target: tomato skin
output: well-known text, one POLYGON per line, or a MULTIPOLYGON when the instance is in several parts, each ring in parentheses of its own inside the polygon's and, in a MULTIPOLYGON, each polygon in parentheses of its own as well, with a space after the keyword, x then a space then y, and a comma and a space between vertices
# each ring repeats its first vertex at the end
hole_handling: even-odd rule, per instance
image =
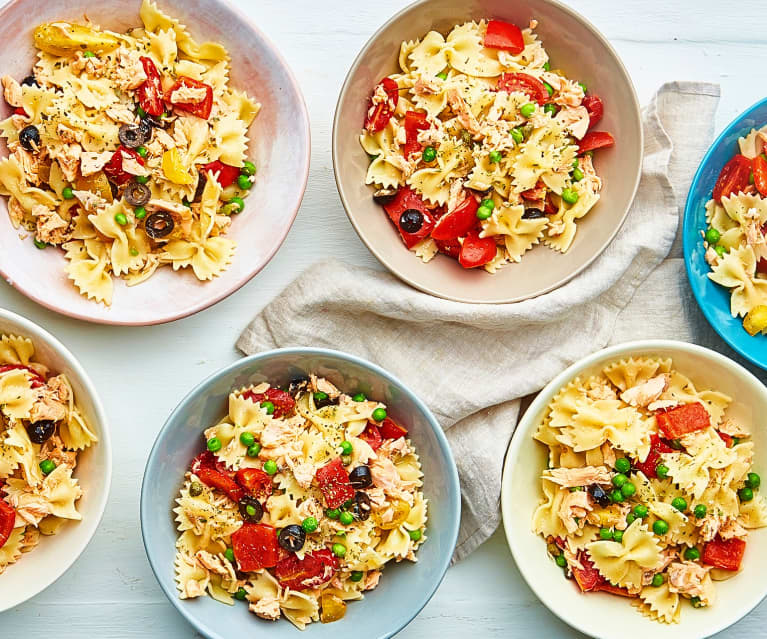
POLYGON ((0 366, 0 373, 2 373, 13 370, 24 370, 30 373, 32 377, 30 384, 32 388, 37 388, 45 384, 45 380, 35 370, 28 366, 19 364, 5 364, 0 366))
POLYGON ((244 572, 251 572, 266 568, 274 568, 279 561, 279 547, 275 528, 265 524, 254 524, 246 523, 232 535, 232 546, 239 569, 244 572))
POLYGON ((144 159, 134 150, 125 148, 121 144, 117 149, 108 163, 104 166, 103 171, 112 182, 119 186, 125 184, 135 176, 123 170, 123 154, 127 155, 134 159, 142 166, 145 164, 144 159))
POLYGON ((402 187, 395 196, 393 200, 383 206, 384 209, 397 228, 405 245, 410 249, 430 234, 435 225, 435 221, 433 213, 426 205, 422 198, 413 190, 409 187, 402 187), (414 233, 409 233, 403 230, 399 221, 402 214, 409 209, 414 209, 420 211, 423 216, 423 223, 421 229, 414 233))
POLYGON ((482 238, 475 232, 472 232, 464 239, 459 256, 459 262, 463 268, 473 268, 481 266, 488 263, 494 259, 497 253, 497 247, 495 241, 492 237, 482 238))
POLYGON ((483 44, 485 47, 508 51, 514 55, 517 55, 523 51, 525 47, 522 31, 515 24, 497 20, 490 20, 488 23, 486 33, 483 44))
POLYGON ((245 494, 245 490, 233 479, 227 475, 211 467, 203 466, 196 472, 197 476, 202 483, 212 488, 217 489, 225 493, 233 501, 238 502, 245 494))
POLYGON ((209 172, 218 175, 216 179, 222 188, 225 188, 233 184, 240 174, 240 169, 236 167, 222 163, 219 159, 204 165, 200 169, 202 173, 206 174, 209 172))
POLYGON ((752 169, 754 177, 754 183, 758 192, 763 196, 767 196, 767 161, 760 155, 753 159, 752 164, 752 169))
POLYGON ((254 468, 241 468, 235 475, 235 481, 250 494, 265 497, 272 494, 272 480, 270 476, 262 470, 254 468))
POLYGON ((288 393, 279 389, 271 387, 265 393, 255 393, 251 390, 246 391, 241 395, 245 398, 259 404, 265 401, 269 401, 273 403, 275 408, 273 415, 274 418, 280 418, 293 412, 295 408, 295 399, 288 393))
POLYGON ((657 478, 656 469, 661 460, 661 454, 674 452, 674 449, 669 446, 656 434, 651 434, 651 441, 650 452, 644 462, 637 462, 633 464, 640 471, 649 478, 657 478))
POLYGON ((279 561, 275 567, 274 573, 281 586, 293 590, 302 590, 316 587, 332 579, 338 569, 339 564, 337 559, 330 550, 325 549, 306 554, 302 560, 292 553, 287 557, 279 561))
POLYGON ((359 436, 359 438, 363 440, 370 445, 373 450, 376 451, 380 448, 383 439, 379 429, 374 423, 369 423, 359 436))
POLYGON ((161 77, 153 61, 149 57, 143 56, 140 59, 147 79, 137 90, 138 101, 140 106, 147 114, 158 117, 164 113, 164 106, 161 77))
POLYGON ((748 185, 751 168, 751 161, 743 155, 737 154, 723 167, 713 191, 712 197, 716 202, 721 202, 722 197, 728 197, 734 193, 742 192, 748 185))
POLYGON ((179 76, 176 82, 167 93, 167 99, 174 107, 206 120, 210 117, 213 103, 213 90, 211 86, 207 84, 185 76, 179 76), (192 103, 170 102, 170 98, 174 91, 181 88, 204 89, 206 94, 203 100, 198 103, 192 103))
POLYGON ((382 422, 379 430, 383 439, 398 439, 402 437, 407 437, 408 433, 407 429, 398 424, 388 417, 386 417, 382 422))
POLYGON ((615 142, 614 137, 609 132, 597 131, 589 131, 579 143, 579 155, 593 150, 614 146, 615 142))
POLYGON ((707 543, 704 547, 702 558, 703 563, 717 567, 725 570, 736 571, 740 569, 740 565, 746 548, 746 542, 740 539, 736 538, 725 540, 718 536, 712 541, 707 543))
POLYGON ((704 429, 710 426, 710 416, 701 403, 696 402, 689 404, 685 404, 664 412, 660 412, 656 414, 656 419, 659 429, 667 439, 677 439, 689 433, 704 429))
POLYGON ((597 95, 586 95, 581 105, 586 108, 589 115, 590 123, 590 127, 595 126, 602 119, 604 112, 604 108, 603 101, 597 95))
POLYGON ((4 546, 8 540, 13 530, 16 517, 15 511, 13 507, 1 498, 0 499, 0 549, 4 546))
POLYGON ((367 130, 371 133, 375 133, 381 131, 388 123, 391 118, 398 103, 399 97, 399 89, 395 81, 386 76, 380 83, 388 97, 387 102, 381 103, 374 106, 372 100, 375 93, 375 89, 369 100, 364 127, 367 130))
POLYGON ((404 147, 404 154, 407 159, 414 153, 422 150, 422 146, 417 140, 419 131, 430 128, 425 112, 419 111, 407 111, 405 115, 405 121, 404 125, 406 133, 406 143, 404 147))
POLYGON ((435 240, 437 245, 440 252, 453 258, 458 259, 460 253, 461 245, 457 238, 452 240, 435 240))
POLYGON ((571 569, 576 582, 582 592, 590 592, 596 590, 599 585, 605 580, 594 566, 587 552, 581 549, 577 555, 577 560, 583 566, 583 570, 572 565, 571 569))
POLYGON ((732 448, 733 446, 733 438, 729 435, 725 433, 718 431, 717 432, 718 436, 723 440, 727 448, 732 448))
POLYGON ((344 467, 340 457, 339 457, 317 470, 315 474, 316 479, 324 498, 327 508, 337 508, 350 499, 354 497, 355 492, 354 488, 350 485, 348 474, 344 467))
POLYGON ((448 213, 439 219, 431 233, 432 238, 436 240, 452 240, 466 235, 469 231, 477 226, 478 222, 476 214, 479 207, 478 203, 473 196, 469 196, 452 211, 448 213))
POLYGON ((509 92, 519 91, 524 93, 539 104, 543 105, 548 101, 549 95, 543 83, 536 78, 527 74, 521 73, 503 73, 500 78, 497 84, 497 90, 509 92))

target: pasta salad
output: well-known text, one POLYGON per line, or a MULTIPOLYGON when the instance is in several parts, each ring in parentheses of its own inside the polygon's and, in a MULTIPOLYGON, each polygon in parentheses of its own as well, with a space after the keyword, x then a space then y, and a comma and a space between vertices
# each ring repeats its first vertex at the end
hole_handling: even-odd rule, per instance
POLYGON ((56 22, 42 24, 34 30, 34 43, 39 51, 31 75, 19 81, 7 75, 2 77, 5 101, 14 109, 12 115, 0 123, 0 136, 6 140, 10 156, 0 161, 0 194, 8 196, 8 211, 13 227, 31 232, 37 248, 58 247, 64 251, 66 273, 83 296, 110 306, 116 276, 130 286, 146 281, 160 266, 169 265, 175 270, 189 268, 199 281, 209 280, 221 274, 232 261, 236 243, 225 237, 234 215, 244 209, 244 200, 255 179, 256 166, 246 158, 248 143, 247 130, 261 106, 229 83, 229 57, 223 46, 210 42, 198 44, 183 25, 158 9, 154 2, 143 0, 139 11, 143 26, 118 34, 91 24, 56 22))
POLYGON ((534 437, 549 448, 549 466, 542 474, 543 501, 533 515, 533 530, 545 538, 549 555, 583 593, 602 591, 631 599, 632 604, 645 616, 664 623, 678 623, 685 599, 695 608, 715 605, 716 581, 734 577, 740 569, 750 529, 767 526, 767 501, 759 494, 760 478, 752 469, 754 447, 747 427, 727 415, 731 397, 712 389, 699 389, 667 359, 642 357, 615 361, 588 379, 577 378, 561 389, 549 405, 534 437))
POLYGON ((585 216, 599 200, 602 182, 592 163, 593 150, 614 145, 612 134, 592 129, 603 117, 604 103, 583 84, 568 78, 561 70, 552 69, 547 52, 535 34, 536 20, 523 30, 508 22, 485 20, 456 25, 446 37, 434 30, 418 40, 402 42, 399 54, 400 71, 383 79, 375 88, 368 103, 361 144, 371 158, 365 182, 375 187, 374 200, 382 206, 408 248, 427 263, 439 252, 456 259, 465 268, 482 267, 491 274, 505 264, 520 261, 525 252, 541 242, 557 252, 566 253, 574 241, 577 221, 585 216))
POLYGON ((742 317, 745 330, 752 336, 767 333, 767 218, 767 158, 764 152, 767 138, 767 126, 758 130, 754 129, 746 136, 739 139, 739 152, 724 167, 714 187, 711 198, 706 205, 706 230, 701 233, 705 251, 705 258, 711 271, 707 276, 714 282, 730 290, 731 317, 742 317))
POLYGON ((312 377, 293 380, 286 391, 264 383, 230 393, 228 416, 205 431, 207 449, 192 462, 174 509, 179 532, 176 559, 176 580, 181 600, 206 596, 231 605, 237 600, 248 601, 250 611, 263 619, 276 620, 283 616, 301 629, 313 621, 334 622, 345 616, 346 602, 361 599, 364 592, 375 588, 388 561, 416 560, 415 552, 426 539, 427 502, 422 492, 420 461, 408 438, 406 429, 388 417, 384 406, 358 393, 351 398, 323 378, 312 377))
POLYGON ((40 535, 55 535, 67 520, 81 520, 76 504, 82 495, 77 479, 72 476, 77 464, 78 453, 98 441, 78 408, 72 387, 65 374, 51 375, 46 366, 34 360, 35 348, 28 338, 2 334, 0 338, 0 573, 36 546, 40 535))

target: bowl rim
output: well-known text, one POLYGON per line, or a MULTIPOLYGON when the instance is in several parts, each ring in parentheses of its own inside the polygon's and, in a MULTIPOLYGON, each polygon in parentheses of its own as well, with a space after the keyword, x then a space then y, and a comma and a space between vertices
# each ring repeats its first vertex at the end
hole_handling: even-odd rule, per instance
POLYGON ((34 598, 54 583, 68 571, 90 544, 102 521, 109 498, 112 478, 112 451, 110 431, 104 407, 92 381, 78 360, 68 348, 44 328, 20 315, 0 307, 0 319, 16 324, 20 333, 32 340, 44 343, 55 351, 77 375, 92 403, 99 428, 98 435, 99 439, 96 445, 104 451, 105 471, 102 478, 104 489, 97 506, 98 514, 86 522, 82 521, 78 524, 85 527, 86 536, 74 553, 66 555, 65 559, 44 579, 39 580, 39 585, 34 593, 25 598, 7 605, 0 601, 0 614, 34 598))
MULTIPOLYGON (((282 66, 286 83, 298 97, 297 104, 302 117, 296 123, 303 129, 306 142, 303 155, 304 159, 301 171, 296 175, 299 186, 298 195, 293 209, 289 216, 290 222, 282 233, 277 236, 273 247, 256 265, 225 289, 180 312, 173 312, 141 321, 134 320, 130 321, 109 317, 93 317, 85 313, 59 306, 47 300, 44 291, 35 291, 19 286, 0 262, 0 276, 15 289, 36 303, 59 314, 95 324, 122 326, 152 326, 171 322, 191 316, 213 306, 236 292, 262 271, 269 263, 284 243, 295 221, 303 201, 308 183, 311 160, 311 124, 305 97, 292 69, 278 47, 274 43, 239 6, 234 5, 230 0, 206 0, 211 3, 216 3, 228 9, 260 39, 282 66)), ((10 0, 0 11, 0 23, 7 14, 29 0, 10 0)), ((203 287, 207 282, 199 282, 203 287)))
POLYGON ((563 286, 584 271, 607 249, 623 226, 635 200, 643 172, 644 148, 645 143, 640 104, 633 81, 622 59, 609 41, 594 24, 581 14, 558 0, 537 0, 542 3, 551 5, 586 27, 596 38, 608 53, 612 55, 630 90, 630 94, 634 107, 632 114, 638 124, 639 140, 639 154, 638 169, 628 204, 615 228, 593 255, 581 265, 557 281, 532 294, 509 297, 495 301, 471 299, 438 291, 409 277, 385 258, 382 251, 377 249, 374 241, 369 240, 362 227, 351 210, 338 167, 340 136, 339 113, 349 91, 352 78, 362 64, 369 49, 393 23, 409 12, 429 4, 437 4, 436 0, 417 0, 396 13, 377 29, 365 43, 355 58, 347 73, 336 103, 331 138, 332 163, 336 186, 345 211, 349 220, 360 239, 381 264, 402 281, 418 290, 439 298, 469 304, 508 304, 520 302, 546 294, 563 286))
POLYGON ((693 178, 686 198, 682 224, 682 233, 683 253, 687 278, 696 301, 699 307, 709 324, 726 343, 745 359, 763 369, 767 370, 767 362, 747 350, 734 336, 727 326, 718 321, 711 309, 711 305, 703 300, 705 286, 710 280, 701 283, 700 279, 693 271, 693 252, 695 245, 692 238, 697 242, 699 237, 694 232, 694 217, 693 206, 694 194, 703 177, 703 173, 708 164, 712 162, 712 157, 724 140, 738 128, 743 120, 759 109, 767 106, 767 98, 762 98, 732 119, 709 147, 699 164, 693 178))
MULTIPOLYGON (((767 389, 757 377, 740 364, 720 353, 699 345, 678 340, 664 339, 647 339, 624 342, 603 348, 576 361, 560 373, 539 392, 518 423, 507 451, 502 475, 501 508, 506 540, 519 571, 528 586, 549 611, 572 628, 591 636, 593 629, 582 627, 579 621, 568 617, 539 585, 536 579, 525 571, 516 560, 523 553, 517 546, 511 523, 514 518, 511 510, 512 474, 523 440, 530 436, 535 417, 550 401, 557 391, 582 371, 600 361, 622 357, 637 351, 670 350, 694 354, 706 359, 715 361, 731 371, 735 376, 748 381, 755 386, 764 388, 763 393, 767 399, 767 389)), ((711 636, 731 626, 746 616, 767 597, 767 582, 764 582, 762 597, 738 618, 721 621, 715 619, 705 636, 711 636)), ((605 634, 596 635, 597 639, 609 639, 615 635, 605 629, 605 634)), ((536 534, 529 528, 525 533, 536 534)))
POLYGON ((425 417, 435 435, 442 452, 448 462, 446 470, 449 480, 451 505, 455 513, 450 534, 449 550, 442 558, 438 569, 439 576, 428 593, 419 601, 411 614, 406 615, 406 620, 396 622, 395 626, 377 639, 387 639, 395 635, 411 622, 423 609, 439 588, 451 563, 458 537, 461 517, 461 493, 458 473, 452 451, 444 431, 426 404, 398 378, 376 364, 358 356, 333 349, 314 347, 287 347, 264 351, 241 358, 207 376, 185 395, 166 420, 156 437, 146 463, 142 481, 140 499, 140 520, 143 545, 151 568, 164 594, 179 613, 199 632, 209 639, 227 639, 195 616, 179 597, 176 590, 166 587, 165 577, 170 566, 158 564, 150 548, 149 534, 145 526, 152 506, 148 497, 147 485, 150 468, 158 466, 159 442, 170 430, 171 423, 180 415, 187 403, 197 396, 204 387, 242 367, 270 357, 289 355, 328 356, 366 368, 399 387, 425 417))

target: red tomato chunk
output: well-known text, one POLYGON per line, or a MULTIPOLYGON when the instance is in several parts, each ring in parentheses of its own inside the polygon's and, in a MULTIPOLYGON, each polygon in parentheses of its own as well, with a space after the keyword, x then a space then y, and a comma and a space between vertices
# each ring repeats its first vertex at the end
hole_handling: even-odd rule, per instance
POLYGON ((497 253, 497 246, 493 237, 481 238, 476 232, 472 232, 464 239, 459 256, 459 262, 463 268, 473 268, 485 265, 494 259, 497 253))
POLYGON ((421 111, 406 111, 405 118, 406 143, 404 147, 404 154, 407 159, 414 153, 421 150, 422 146, 417 140, 419 131, 430 128, 430 126, 426 118, 426 113, 421 111))
POLYGON ((523 51, 525 46, 522 31, 514 24, 496 20, 490 20, 488 23, 485 37, 483 43, 485 47, 508 51, 514 55, 517 55, 523 51))
POLYGON ((175 83, 167 93, 167 101, 171 103, 174 107, 206 120, 210 117, 213 103, 213 90, 211 86, 189 77, 180 76, 175 83), (203 90, 205 95, 202 99, 194 101, 172 101, 175 92, 185 90, 197 92, 203 90))
POLYGON ((390 78, 386 77, 379 84, 374 91, 369 101, 365 119, 364 128, 370 132, 375 133, 381 131, 388 123, 391 118, 398 103, 399 95, 399 90, 395 81, 390 78), (381 94, 381 89, 386 96, 386 100, 380 101, 376 94, 381 94))
POLYGON ((402 187, 391 201, 384 205, 384 209, 391 220, 397 228, 407 248, 413 247, 430 234, 435 224, 433 213, 419 195, 409 187, 402 187), (412 234, 402 228, 400 221, 403 213, 412 209, 418 211, 423 215, 423 222, 421 228, 412 234))
POLYGON ((590 127, 594 126, 603 118, 604 108, 603 101, 598 96, 592 95, 586 95, 582 104, 587 110, 590 120, 590 127))
POLYGON ((118 186, 126 183, 134 177, 131 173, 123 170, 123 163, 124 159, 135 159, 140 165, 144 165, 144 160, 135 150, 126 148, 123 145, 119 146, 103 169, 108 178, 118 186))
POLYGON ((739 570, 746 546, 746 542, 736 538, 725 540, 718 537, 705 545, 702 556, 702 561, 706 564, 711 565, 726 570, 735 571, 739 570))
POLYGON ((280 418, 288 414, 292 413, 295 407, 295 399, 288 393, 276 388, 269 388, 265 393, 255 393, 251 390, 244 392, 242 396, 247 399, 249 399, 255 403, 259 404, 265 401, 269 401, 273 403, 275 408, 273 415, 274 418, 280 418))
POLYGON ((340 458, 336 459, 317 470, 315 474, 315 477, 324 497, 327 508, 337 508, 347 501, 353 498, 355 494, 354 488, 350 484, 348 475, 340 458))
POLYGON ((474 197, 469 196, 451 212, 443 216, 437 223, 431 233, 432 238, 436 240, 450 240, 465 236, 469 231, 477 226, 478 222, 476 215, 479 205, 474 197))
POLYGON ((689 433, 704 429, 710 426, 710 416, 702 404, 695 402, 696 403, 682 405, 665 412, 656 413, 656 420, 660 430, 667 439, 677 439, 689 433))
POLYGON ((497 84, 497 90, 511 93, 519 91, 526 94, 540 105, 544 105, 548 100, 549 96, 548 92, 543 83, 536 78, 527 74, 521 73, 503 73, 500 78, 497 84))
POLYGON ((405 428, 394 422, 391 418, 387 417, 382 421, 380 428, 380 433, 383 439, 398 439, 402 437, 407 437, 408 432, 405 428))
POLYGON ((200 168, 204 174, 212 173, 222 188, 226 188, 235 182, 240 173, 240 169, 236 167, 222 163, 219 159, 215 161, 204 165, 200 168))
POLYGON ((637 462, 633 465, 649 478, 657 478, 656 469, 661 460, 661 453, 671 453, 675 450, 665 443, 656 433, 651 436, 651 443, 650 452, 644 462, 637 462))
POLYGON ((583 154, 589 151, 612 146, 616 143, 613 137, 609 132, 597 131, 589 131, 579 143, 579 154, 583 154))
POLYGON ((282 587, 294 590, 302 590, 316 587, 332 579, 338 569, 338 561, 330 550, 325 549, 306 554, 303 559, 299 559, 296 555, 292 554, 278 562, 274 570, 275 576, 282 587))
POLYGON ((250 572, 273 567, 277 564, 279 557, 279 548, 275 529, 271 526, 264 524, 252 524, 246 523, 232 535, 232 546, 235 558, 241 571, 250 572))
POLYGON ((720 202, 723 197, 728 197, 733 194, 741 192, 747 188, 749 184, 749 180, 752 168, 752 164, 750 160, 744 156, 738 154, 733 157, 723 168, 715 185, 712 196, 715 201, 720 202))
POLYGON ((0 548, 2 548, 8 540, 14 528, 16 516, 15 509, 6 502, 0 497, 0 548))
POLYGON ((213 468, 207 467, 201 467, 196 473, 201 482, 210 487, 222 491, 234 501, 237 502, 245 495, 245 491, 235 480, 213 468))
POLYGON ((153 61, 148 57, 142 56, 140 59, 147 79, 137 90, 137 94, 139 106, 148 114, 157 117, 161 116, 164 112, 164 104, 162 90, 162 82, 161 77, 153 61))
POLYGON ((267 496, 272 494, 272 480, 270 476, 262 470, 254 468, 243 468, 237 471, 235 478, 237 483, 245 489, 250 495, 267 496))
POLYGON ((374 423, 368 423, 364 431, 358 436, 370 445, 373 450, 376 451, 380 448, 383 438, 379 429, 374 423))

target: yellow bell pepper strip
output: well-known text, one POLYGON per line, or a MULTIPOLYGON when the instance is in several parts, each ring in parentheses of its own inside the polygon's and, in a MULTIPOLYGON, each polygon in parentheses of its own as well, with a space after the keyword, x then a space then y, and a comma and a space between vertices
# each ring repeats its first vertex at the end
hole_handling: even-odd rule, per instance
POLYGON ((191 176, 182 164, 180 155, 177 148, 174 147, 164 152, 162 158, 162 169, 167 179, 176 184, 181 185, 190 185, 195 183, 195 179, 191 176))
POLYGON ((90 51, 96 54, 106 53, 113 50, 119 46, 119 41, 117 37, 109 33, 97 31, 87 26, 60 21, 40 24, 34 31, 34 43, 37 48, 50 54, 58 56, 67 56, 79 51, 90 51))

